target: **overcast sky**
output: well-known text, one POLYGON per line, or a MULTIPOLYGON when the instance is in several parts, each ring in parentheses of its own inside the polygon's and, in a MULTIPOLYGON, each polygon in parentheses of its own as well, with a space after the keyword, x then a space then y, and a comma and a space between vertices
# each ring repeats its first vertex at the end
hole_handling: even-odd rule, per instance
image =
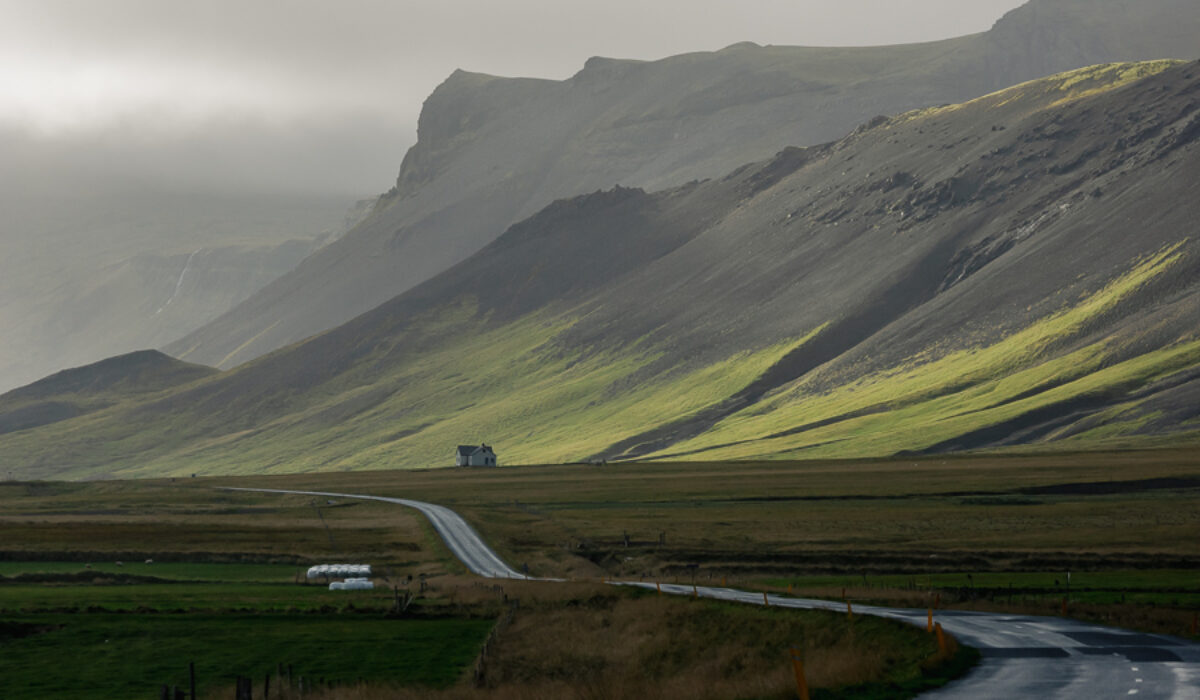
POLYGON ((0 184, 33 186, 69 170, 76 177, 181 188, 204 186, 371 196, 392 186, 403 152, 414 142, 416 120, 423 98, 455 68, 501 75, 565 78, 579 70, 590 55, 650 59, 691 51, 714 50, 747 39, 761 44, 862 45, 925 41, 983 31, 1023 0, 740 0, 732 3, 703 0, 424 0, 0 0, 0 148, 9 162, 0 184))

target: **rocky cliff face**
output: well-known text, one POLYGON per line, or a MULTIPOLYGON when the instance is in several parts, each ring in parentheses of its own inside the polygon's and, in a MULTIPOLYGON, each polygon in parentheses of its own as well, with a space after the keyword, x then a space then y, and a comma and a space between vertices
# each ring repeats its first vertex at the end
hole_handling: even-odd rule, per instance
POLYGON ((657 189, 717 176, 741 164, 766 157, 789 145, 804 146, 833 140, 875 116, 966 99, 1050 73, 1113 60, 1200 56, 1200 6, 1181 0, 1126 1, 1036 0, 1004 17, 989 33, 921 45, 844 49, 735 45, 718 52, 690 54, 649 62, 592 58, 576 76, 564 81, 508 79, 457 71, 432 93, 422 112, 418 141, 405 158, 396 185, 368 220, 338 242, 206 327, 167 348, 184 359, 229 367, 341 323, 441 272, 485 246, 512 224, 559 198, 618 184, 657 189))

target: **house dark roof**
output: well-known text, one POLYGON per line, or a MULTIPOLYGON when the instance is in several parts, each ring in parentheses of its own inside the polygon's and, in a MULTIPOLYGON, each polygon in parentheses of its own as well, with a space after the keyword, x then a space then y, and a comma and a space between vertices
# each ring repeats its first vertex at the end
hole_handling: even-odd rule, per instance
POLYGON ((472 454, 480 448, 478 446, 470 445, 460 445, 457 447, 456 454, 468 456, 472 454))

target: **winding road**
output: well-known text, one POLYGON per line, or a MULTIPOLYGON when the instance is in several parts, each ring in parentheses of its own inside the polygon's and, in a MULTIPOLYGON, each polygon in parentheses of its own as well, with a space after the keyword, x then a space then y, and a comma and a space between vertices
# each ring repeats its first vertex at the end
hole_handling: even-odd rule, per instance
MULTIPOLYGON (((1174 700, 1200 700, 1200 644, 1168 636, 1130 632, 1061 618, 939 610, 936 619, 957 639, 980 650, 984 659, 966 677, 921 697, 940 700, 977 699, 1059 698, 1089 700, 1124 698, 1174 700)), ((508 566, 458 514, 446 507, 414 500, 355 494, 267 489, 230 489, 225 490, 305 495, 388 502, 413 508, 425 515, 456 557, 474 573, 487 578, 530 579, 508 566)), ((661 584, 663 593, 691 595, 757 605, 765 604, 763 594, 720 587, 661 584)), ((926 610, 855 606, 855 612, 899 620, 922 627, 926 624, 926 610)), ((770 606, 845 611, 844 603, 767 595, 770 606)), ((615 584, 655 589, 655 582, 610 582, 615 584)))

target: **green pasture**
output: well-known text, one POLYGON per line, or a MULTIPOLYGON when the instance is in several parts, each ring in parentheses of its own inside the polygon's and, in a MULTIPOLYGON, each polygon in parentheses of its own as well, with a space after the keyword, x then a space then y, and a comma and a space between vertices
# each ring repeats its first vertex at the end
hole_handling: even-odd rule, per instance
POLYGON ((359 679, 394 684, 444 687, 454 683, 476 656, 494 621, 487 619, 398 620, 362 616, 230 614, 216 615, 192 614, 54 614, 29 616, 0 616, 0 639, 5 651, 0 657, 0 696, 8 700, 59 698, 90 700, 154 697, 162 684, 187 687, 189 662, 195 662, 199 692, 232 684, 237 675, 254 677, 259 688, 266 673, 273 673, 280 663, 291 666, 295 675, 310 679, 353 683, 359 679))
POLYGON ((107 574, 131 576, 145 576, 174 581, 247 582, 291 582, 297 574, 304 571, 305 567, 275 564, 239 563, 145 562, 123 562, 119 567, 115 561, 79 562, 44 562, 0 561, 0 576, 7 577, 42 574, 54 575, 107 574))
POLYGON ((190 583, 168 584, 96 585, 0 585, 0 612, 27 611, 86 610, 93 608, 116 611, 149 609, 163 611, 208 610, 300 611, 357 607, 387 607, 393 601, 393 592, 385 589, 366 591, 331 591, 321 585, 263 584, 196 584, 190 583))

